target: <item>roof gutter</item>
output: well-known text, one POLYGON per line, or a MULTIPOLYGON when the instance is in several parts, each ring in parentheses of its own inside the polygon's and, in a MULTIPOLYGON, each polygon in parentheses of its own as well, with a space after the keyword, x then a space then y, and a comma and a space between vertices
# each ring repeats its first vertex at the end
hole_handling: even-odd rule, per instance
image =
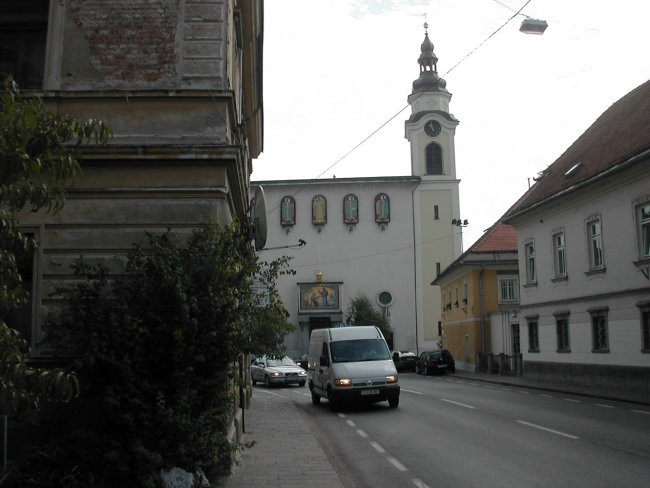
POLYGON ((509 224, 514 220, 525 214, 557 200, 567 195, 611 176, 615 174, 623 171, 645 159, 650 158, 650 148, 649 148, 619 164, 604 171, 587 180, 583 181, 552 195, 532 205, 510 215, 502 220, 504 223, 509 224))

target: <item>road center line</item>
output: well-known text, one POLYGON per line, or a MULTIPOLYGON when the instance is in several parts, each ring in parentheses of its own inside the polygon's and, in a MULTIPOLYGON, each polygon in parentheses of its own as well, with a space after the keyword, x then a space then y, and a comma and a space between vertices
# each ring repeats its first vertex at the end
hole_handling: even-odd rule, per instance
POLYGON ((393 464, 394 467, 400 471, 404 472, 408 470, 408 469, 395 458, 390 456, 386 457, 390 463, 393 464))
POLYGON ((597 403, 593 405, 605 408, 615 408, 615 407, 611 405, 603 404, 601 404, 597 403))
POLYGON ((412 480, 412 482, 415 486, 417 488, 431 488, 421 480, 416 478, 412 480))
POLYGON ((346 422, 349 426, 354 427, 356 427, 356 424, 351 420, 347 420, 346 422))
POLYGON ((460 406, 471 409, 475 409, 476 407, 462 403, 446 399, 440 399, 443 401, 460 406))
POLYGON ((364 431, 360 429, 357 429, 357 432, 361 437, 366 438, 368 437, 368 434, 364 431))
POLYGON ((555 430, 535 424, 531 423, 521 420, 517 420, 517 423, 548 432, 573 439, 579 439, 579 437, 566 433, 555 430))
POLYGON ((418 395, 422 395, 424 393, 416 391, 412 390, 408 390, 408 389, 401 388, 400 391, 405 392, 406 392, 418 395))
POLYGON ((378 453, 384 453, 386 452, 384 448, 379 444, 377 442, 371 441, 370 444, 378 453))
POLYGON ((570 402, 577 403, 581 403, 581 401, 579 400, 572 399, 566 398, 563 400, 570 402))
POLYGON ((644 414, 650 415, 650 411, 635 410, 631 410, 632 412, 644 414))

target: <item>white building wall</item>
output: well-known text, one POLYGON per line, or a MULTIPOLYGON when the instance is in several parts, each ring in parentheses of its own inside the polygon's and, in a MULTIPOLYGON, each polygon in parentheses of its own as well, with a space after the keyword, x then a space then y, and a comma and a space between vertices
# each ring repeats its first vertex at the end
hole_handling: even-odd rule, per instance
MULTIPOLYGON (((341 283, 341 313, 324 314, 335 320, 337 316, 344 320, 351 299, 360 294, 366 294, 377 308, 376 294, 387 290, 393 295, 393 303, 388 309, 390 323, 394 333, 394 348, 416 350, 413 225, 411 194, 413 187, 417 184, 418 178, 390 178, 317 180, 286 182, 254 182, 264 188, 267 211, 267 248, 297 245, 299 238, 308 242, 303 248, 260 251, 260 257, 267 261, 283 255, 292 256, 291 266, 297 275, 281 277, 278 284, 285 305, 290 314, 289 321, 298 327, 299 322, 309 318, 298 315, 299 283, 314 283, 316 270, 324 274, 323 281, 329 283, 341 283), (328 222, 320 230, 311 223, 311 199, 318 194, 325 196, 327 203, 328 222), (390 199, 391 221, 383 228, 375 222, 374 199, 378 193, 386 193, 390 199), (288 230, 280 225, 280 202, 285 195, 292 195, 296 202, 296 224, 288 230), (343 197, 351 192, 359 199, 359 223, 353 226, 343 224, 343 197)), ((307 352, 309 329, 303 326, 286 339, 287 354, 294 357, 307 352)))
POLYGON ((522 350, 525 361, 537 361, 563 363, 650 367, 650 354, 641 352, 641 315, 637 303, 650 300, 650 283, 635 265, 637 258, 634 201, 650 194, 650 173, 642 171, 638 173, 610 178, 606 183, 550 206, 542 212, 531 213, 525 224, 518 225, 519 259, 521 283, 521 305, 523 317, 538 315, 539 333, 539 352, 529 352, 527 320, 521 319, 522 350), (588 273, 589 265, 586 221, 592 215, 601 215, 605 273, 588 273), (608 306, 609 353, 592 352, 591 318, 588 309, 608 306), (564 228, 566 242, 567 280, 553 282, 554 272, 552 234, 558 228, 564 228), (569 311, 570 352, 557 352, 556 323, 554 312, 569 311), (526 264, 524 246, 529 239, 534 239, 536 248, 537 285, 526 285, 526 264))

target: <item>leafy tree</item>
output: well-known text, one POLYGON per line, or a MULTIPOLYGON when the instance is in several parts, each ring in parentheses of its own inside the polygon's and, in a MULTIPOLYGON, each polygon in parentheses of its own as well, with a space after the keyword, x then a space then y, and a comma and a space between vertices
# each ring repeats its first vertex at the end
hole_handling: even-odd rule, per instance
MULTIPOLYGON (((191 472, 200 468, 211 478, 229 474, 233 449, 225 434, 233 412, 233 388, 237 380, 236 365, 244 352, 276 355, 282 353, 284 336, 291 328, 274 282, 280 274, 290 273, 287 257, 268 263, 261 262, 250 250, 247 225, 236 222, 227 228, 213 225, 194 231, 189 237, 167 232, 161 235, 148 234, 144 243, 135 246, 128 257, 126 273, 120 276, 109 276, 104 266, 90 267, 81 260, 76 267, 76 274, 90 279, 57 291, 66 304, 48 330, 48 335, 57 351, 79 358, 78 369, 88 389, 82 392, 81 407, 71 425, 52 437, 50 446, 39 446, 39 452, 60 453, 52 467, 80 485, 105 486, 156 486, 159 469, 177 465, 191 472), (254 291, 253 283, 266 291, 262 296, 254 291)), ((35 455, 22 473, 27 477, 43 467, 43 457, 35 455)), ((18 487, 27 479, 15 478, 18 487)))
POLYGON ((392 333, 387 317, 380 311, 375 309, 367 296, 362 294, 353 298, 350 303, 346 312, 346 320, 349 325, 374 325, 380 328, 384 336, 388 338, 392 333))
POLYGON ((31 255, 37 244, 34 239, 21 232, 14 213, 27 208, 33 211, 57 212, 63 207, 66 186, 72 182, 79 173, 78 152, 82 144, 107 142, 111 130, 100 121, 92 120, 81 123, 66 115, 58 115, 45 110, 39 98, 20 99, 18 87, 10 77, 3 81, 0 97, 0 414, 29 418, 33 418, 43 398, 63 400, 70 399, 78 390, 75 376, 59 370, 42 371, 29 366, 23 359, 28 350, 27 344, 11 326, 11 313, 26 303, 27 296, 16 262, 23 254, 31 255))

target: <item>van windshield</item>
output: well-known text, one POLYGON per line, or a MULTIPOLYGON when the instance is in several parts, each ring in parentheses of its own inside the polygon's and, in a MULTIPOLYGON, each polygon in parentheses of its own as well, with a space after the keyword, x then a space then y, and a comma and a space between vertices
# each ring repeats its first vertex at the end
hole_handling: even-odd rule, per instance
POLYGON ((390 359, 390 353, 384 340, 380 339, 356 339, 358 340, 336 341, 330 343, 330 349, 332 356, 332 363, 385 360, 390 359))

